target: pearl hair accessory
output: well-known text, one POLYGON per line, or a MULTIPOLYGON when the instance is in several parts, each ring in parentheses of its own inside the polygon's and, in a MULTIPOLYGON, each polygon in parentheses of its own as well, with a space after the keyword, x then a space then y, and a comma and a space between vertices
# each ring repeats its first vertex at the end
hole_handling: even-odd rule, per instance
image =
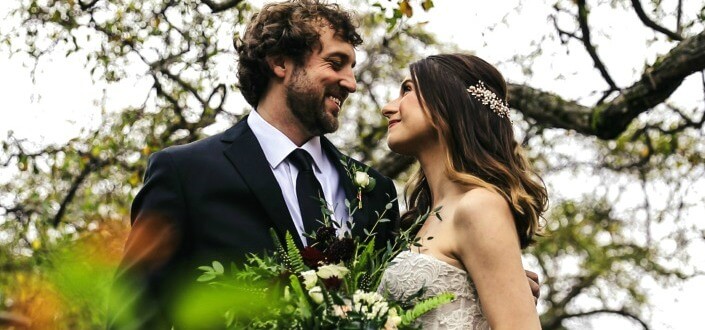
POLYGON ((476 98, 483 104, 489 106, 489 108, 501 118, 506 118, 510 119, 510 114, 508 105, 493 92, 486 87, 482 81, 478 81, 478 83, 474 85, 469 86, 467 90, 470 94, 476 98))

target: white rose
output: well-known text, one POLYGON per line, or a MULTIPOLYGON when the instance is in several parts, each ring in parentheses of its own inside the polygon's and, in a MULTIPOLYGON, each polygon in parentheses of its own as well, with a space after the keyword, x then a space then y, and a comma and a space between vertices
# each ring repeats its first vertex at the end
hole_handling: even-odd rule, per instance
POLYGON ((369 185, 370 181, 370 177, 369 176, 366 172, 358 171, 355 174, 355 183, 358 187, 365 188, 369 185))
POLYGON ((387 314, 387 319, 385 324, 384 327, 385 330, 396 330, 401 323, 402 319, 398 314, 396 308, 390 308, 387 314))
POLYGON ((316 304, 320 304, 323 302, 324 298, 321 287, 317 286, 311 288, 308 292, 309 295, 316 304))
POLYGON ((346 267, 338 265, 326 265, 319 267, 317 274, 320 278, 324 279, 328 279, 334 276, 341 279, 350 271, 346 267))
POLYGON ((303 278, 304 285, 307 290, 311 289, 312 288, 316 285, 317 280, 317 276, 315 270, 311 270, 303 272, 302 271, 301 275, 303 278))

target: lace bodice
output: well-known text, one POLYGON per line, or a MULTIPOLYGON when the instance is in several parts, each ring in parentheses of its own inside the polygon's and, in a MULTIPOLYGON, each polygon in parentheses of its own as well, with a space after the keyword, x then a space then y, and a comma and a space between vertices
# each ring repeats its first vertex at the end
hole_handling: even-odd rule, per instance
POLYGON ((423 329, 490 329, 486 319, 482 314, 480 302, 474 285, 466 272, 431 256, 407 251, 403 251, 393 259, 383 275, 378 292, 382 294, 388 294, 390 300, 407 300, 421 289, 425 290, 420 299, 431 297, 444 292, 452 292, 455 296, 455 300, 423 315, 418 320, 423 329))

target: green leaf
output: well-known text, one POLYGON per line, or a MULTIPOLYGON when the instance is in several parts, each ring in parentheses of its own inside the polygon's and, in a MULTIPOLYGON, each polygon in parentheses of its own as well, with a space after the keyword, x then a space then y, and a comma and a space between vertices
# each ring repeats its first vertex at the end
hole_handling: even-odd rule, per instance
POLYGON ((216 277, 216 275, 212 273, 207 273, 198 277, 197 280, 199 282, 204 282, 212 280, 216 277))
POLYGON ((213 264, 213 268, 216 274, 224 274, 224 269, 223 265, 219 262, 217 261, 213 261, 212 266, 213 264))
POLYGON ((365 191, 366 192, 370 192, 374 189, 376 185, 376 181, 373 177, 369 177, 369 184, 366 186, 365 191))

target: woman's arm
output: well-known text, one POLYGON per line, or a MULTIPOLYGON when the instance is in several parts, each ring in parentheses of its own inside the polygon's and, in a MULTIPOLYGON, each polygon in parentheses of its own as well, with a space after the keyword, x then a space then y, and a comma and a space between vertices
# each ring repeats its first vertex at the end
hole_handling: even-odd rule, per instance
POLYGON ((508 329, 537 329, 541 328, 530 287, 527 281, 525 272, 522 265, 520 244, 513 217, 506 201, 497 193, 481 188, 477 188, 466 193, 460 200, 453 216, 454 240, 453 248, 457 257, 468 271, 477 289, 484 314, 493 330, 508 329))

